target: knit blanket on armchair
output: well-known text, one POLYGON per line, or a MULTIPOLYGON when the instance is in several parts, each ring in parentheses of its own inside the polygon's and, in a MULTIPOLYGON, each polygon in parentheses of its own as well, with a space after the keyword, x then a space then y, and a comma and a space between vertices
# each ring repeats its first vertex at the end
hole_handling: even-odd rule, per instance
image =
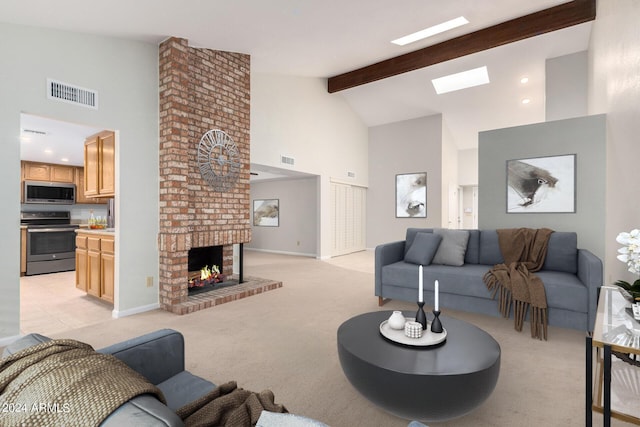
MULTIPOLYGON (((15 426, 44 427, 52 426, 79 427, 98 426, 113 412, 129 400, 141 394, 151 394, 162 402, 166 402, 161 390, 114 356, 96 352, 90 345, 70 339, 57 339, 26 348, 0 360, 0 425, 4 427, 15 426)), ((217 387, 197 400, 175 411, 187 427, 198 426, 250 427, 255 426, 263 410, 282 413, 289 411, 282 405, 274 403, 274 394, 269 390, 257 393, 238 388, 236 382, 231 381, 217 387)))

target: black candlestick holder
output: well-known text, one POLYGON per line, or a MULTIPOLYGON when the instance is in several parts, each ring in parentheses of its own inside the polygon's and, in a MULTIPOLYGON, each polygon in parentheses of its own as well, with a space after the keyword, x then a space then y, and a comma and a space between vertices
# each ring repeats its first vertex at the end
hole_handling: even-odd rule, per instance
POLYGON ((441 333, 443 332, 443 328, 441 322, 439 318, 440 312, 439 310, 433 310, 434 318, 431 324, 431 331, 435 333, 441 333))
POLYGON ((415 320, 417 322, 421 324, 424 331, 427 327, 427 322, 426 315, 423 308, 425 303, 421 301, 417 302, 418 306, 418 309, 416 313, 415 320))

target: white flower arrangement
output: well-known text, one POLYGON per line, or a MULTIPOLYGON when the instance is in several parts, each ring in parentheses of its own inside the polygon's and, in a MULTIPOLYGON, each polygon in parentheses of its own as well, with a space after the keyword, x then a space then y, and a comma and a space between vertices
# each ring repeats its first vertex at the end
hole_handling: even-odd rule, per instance
MULTIPOLYGON (((635 229, 629 232, 622 232, 617 236, 616 241, 624 246, 620 248, 619 247, 617 259, 627 264, 629 273, 640 274, 640 229, 635 229)), ((615 284, 621 287, 630 293, 633 299, 640 300, 640 279, 637 279, 633 284, 620 280, 616 281, 615 284)))
POLYGON ((630 232, 622 232, 617 236, 616 241, 624 246, 618 250, 619 255, 616 258, 627 264, 629 271, 635 274, 640 274, 640 229, 635 229, 630 232))

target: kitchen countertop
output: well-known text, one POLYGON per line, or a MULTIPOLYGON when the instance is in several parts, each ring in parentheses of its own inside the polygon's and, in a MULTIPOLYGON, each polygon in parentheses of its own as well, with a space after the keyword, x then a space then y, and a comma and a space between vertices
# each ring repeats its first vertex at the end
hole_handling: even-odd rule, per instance
POLYGON ((76 230, 76 233, 93 234, 103 234, 114 235, 115 233, 115 228, 95 229, 84 228, 80 228, 76 230))

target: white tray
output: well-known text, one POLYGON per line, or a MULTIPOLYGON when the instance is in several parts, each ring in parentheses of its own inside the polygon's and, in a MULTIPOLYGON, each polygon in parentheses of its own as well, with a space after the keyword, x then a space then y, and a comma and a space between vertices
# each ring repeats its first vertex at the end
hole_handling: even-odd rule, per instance
MULTIPOLYGON (((401 330, 396 330, 389 327, 387 319, 380 324, 380 332, 382 336, 394 342, 410 346, 423 347, 436 345, 441 343, 446 340, 447 332, 443 327, 443 333, 435 333, 430 330, 431 322, 427 322, 427 328, 422 331, 422 336, 419 338, 410 338, 405 335, 404 328, 401 330)), ((406 321, 415 321, 415 318, 407 318, 406 321)))

